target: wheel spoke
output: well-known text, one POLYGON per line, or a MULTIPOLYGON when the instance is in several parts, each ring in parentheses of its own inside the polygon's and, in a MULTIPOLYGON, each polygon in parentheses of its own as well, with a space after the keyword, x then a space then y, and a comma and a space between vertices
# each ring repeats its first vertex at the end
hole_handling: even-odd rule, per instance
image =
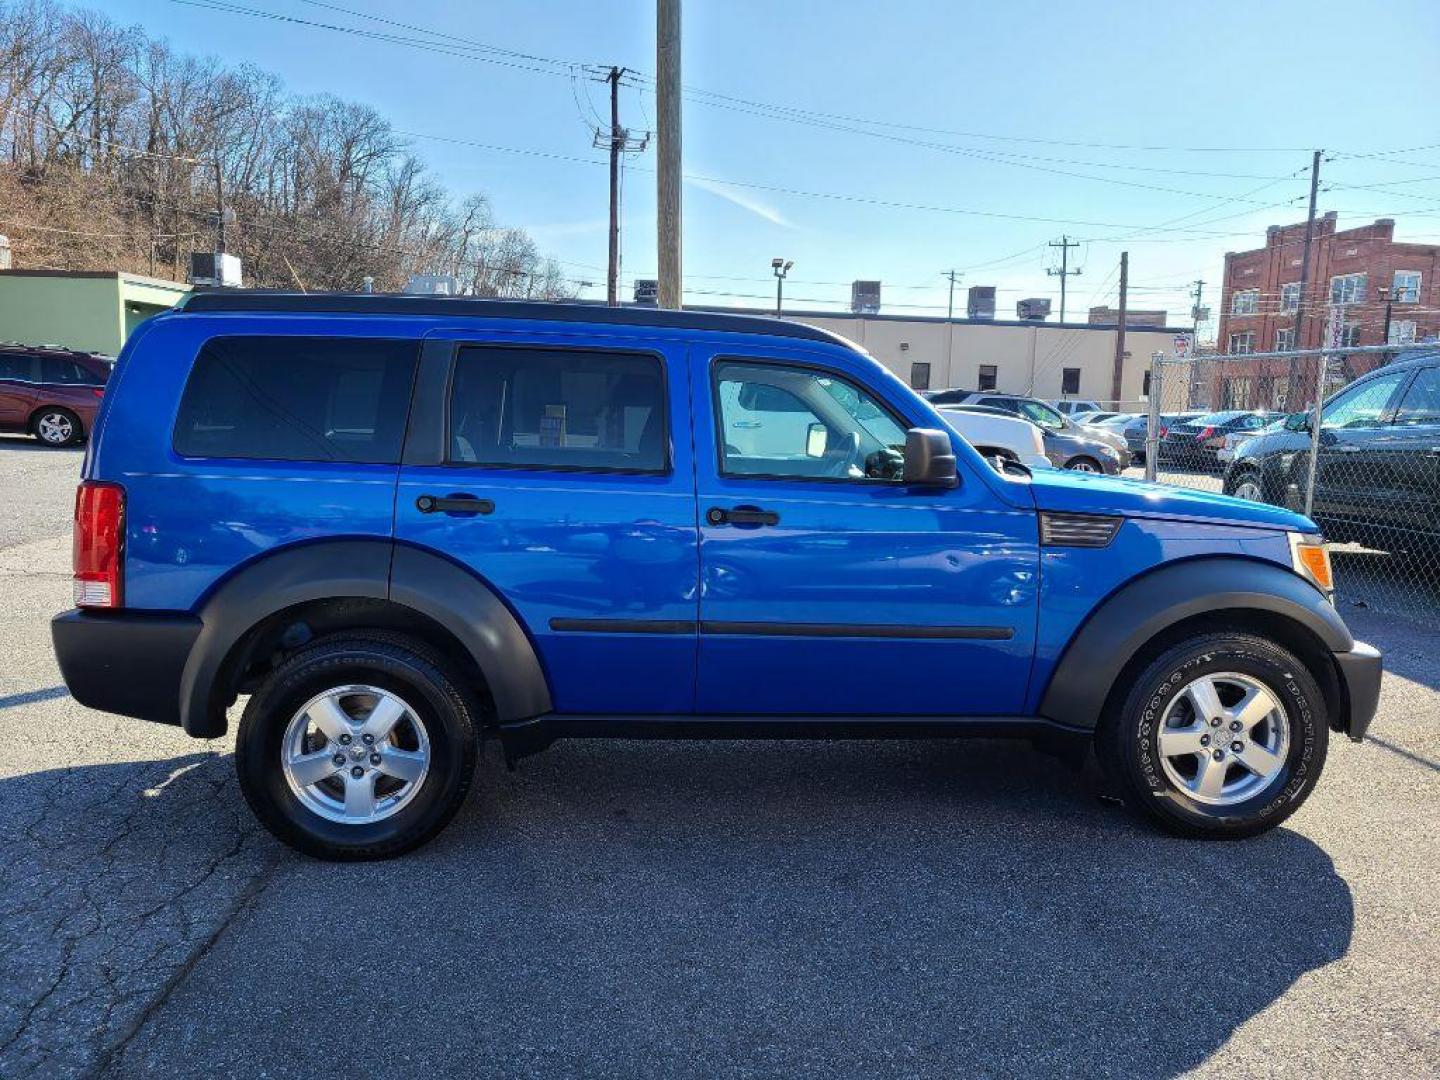
POLYGON ((1202 722, 1183 727, 1162 727, 1158 736, 1158 744, 1160 752, 1163 756, 1170 757, 1193 753, 1208 752, 1199 740, 1208 733, 1209 727, 1202 722))
POLYGON ((395 725, 405 714, 405 707, 397 699, 387 695, 379 698, 370 714, 361 727, 362 734, 370 734, 378 743, 388 737, 395 725))
POLYGON ((1230 715, 1241 723, 1244 730, 1248 731, 1272 713, 1277 707, 1273 698, 1264 690, 1257 687, 1247 690, 1241 701, 1230 711, 1230 715))
POLYGON ((1266 778, 1275 774, 1283 764, 1283 758, 1262 746, 1250 742, 1241 753, 1236 756, 1236 760, 1249 771, 1262 778, 1266 778))
POLYGON ((1219 796, 1222 792, 1228 765, 1225 761, 1215 761, 1209 754, 1200 758, 1200 763, 1191 789, 1198 795, 1211 798, 1219 796))
POLYGON ((381 752, 381 762, 376 768, 383 774, 408 782, 413 782, 419 779, 425 768, 427 756, 417 751, 409 751, 387 746, 381 752))
POLYGON ((345 783, 345 813, 347 817, 367 817, 373 814, 375 807, 373 774, 367 774, 357 778, 347 775, 345 783))
POLYGON ((342 734, 351 734, 353 727, 352 718, 341 708, 337 700, 332 696, 327 696, 314 703, 307 712, 308 719, 332 742, 337 742, 342 734))
POLYGON ((1195 719, 1201 722, 1223 715, 1224 711, 1214 681, 1207 677, 1198 679, 1189 685, 1185 691, 1195 711, 1195 719))
POLYGON ((290 771, 296 782, 302 786, 308 787, 334 775, 338 768, 334 763, 332 750, 327 748, 326 750, 294 757, 289 762, 290 771))

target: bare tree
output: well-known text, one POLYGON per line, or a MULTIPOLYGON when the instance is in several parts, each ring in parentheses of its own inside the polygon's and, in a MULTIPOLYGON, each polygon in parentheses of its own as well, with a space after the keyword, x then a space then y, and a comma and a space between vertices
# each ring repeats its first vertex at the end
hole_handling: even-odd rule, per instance
POLYGON ((210 249, 216 229, 215 166, 219 164, 233 221, 226 244, 244 259, 249 284, 349 289, 370 275, 381 289, 399 289, 414 272, 454 273, 465 290, 481 295, 557 298, 575 295, 558 262, 543 258, 524 230, 498 228, 488 199, 476 193, 457 200, 433 178, 384 116, 369 106, 328 96, 300 99, 288 94, 275 76, 253 67, 176 54, 167 44, 95 11, 66 9, 52 0, 0 0, 0 227, 11 236, 17 266, 128 270, 182 277, 190 251, 210 249))

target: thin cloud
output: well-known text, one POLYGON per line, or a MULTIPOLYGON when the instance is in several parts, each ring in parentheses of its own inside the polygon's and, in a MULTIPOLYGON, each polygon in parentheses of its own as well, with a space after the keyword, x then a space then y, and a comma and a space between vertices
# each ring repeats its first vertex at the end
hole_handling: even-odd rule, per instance
POLYGON ((795 227, 777 209, 746 194, 737 191, 722 183, 698 177, 687 177, 686 182, 746 210, 775 225, 787 228, 795 227))

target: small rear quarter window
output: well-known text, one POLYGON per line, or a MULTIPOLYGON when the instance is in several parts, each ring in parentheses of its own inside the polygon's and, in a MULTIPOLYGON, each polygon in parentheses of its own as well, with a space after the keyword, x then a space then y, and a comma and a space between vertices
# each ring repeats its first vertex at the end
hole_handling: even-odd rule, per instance
POLYGON ((202 347, 190 374, 178 412, 172 445, 182 456, 393 464, 399 462, 419 346, 412 340, 272 336, 213 338, 202 347))

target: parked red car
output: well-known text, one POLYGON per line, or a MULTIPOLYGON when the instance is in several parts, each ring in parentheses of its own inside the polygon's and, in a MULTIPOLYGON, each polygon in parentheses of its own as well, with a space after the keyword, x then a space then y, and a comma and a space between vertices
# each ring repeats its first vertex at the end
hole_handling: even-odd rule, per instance
POLYGON ((51 346, 0 345, 0 432, 30 433, 47 446, 66 447, 82 442, 91 427, 113 365, 108 357, 51 346))

